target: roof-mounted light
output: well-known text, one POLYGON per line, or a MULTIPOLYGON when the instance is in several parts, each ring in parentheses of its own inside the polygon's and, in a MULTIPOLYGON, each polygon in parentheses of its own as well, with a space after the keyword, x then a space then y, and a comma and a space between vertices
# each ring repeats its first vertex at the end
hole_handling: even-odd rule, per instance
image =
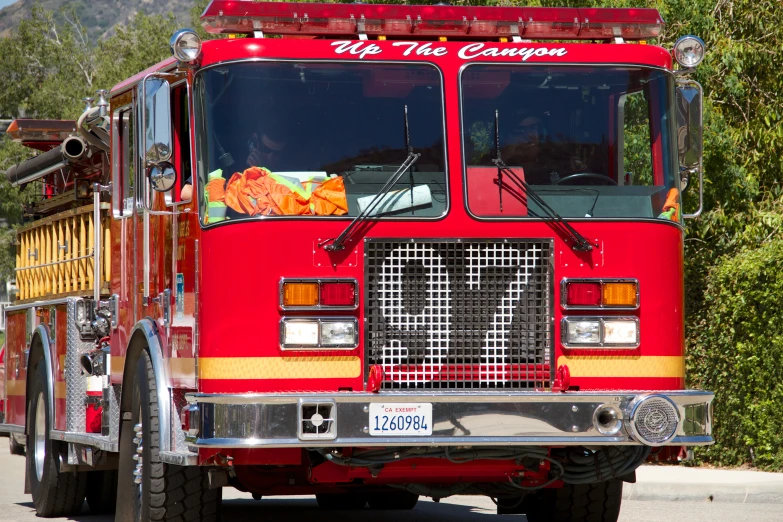
POLYGON ((678 64, 685 68, 694 68, 703 60, 705 53, 705 43, 699 38, 692 35, 688 35, 678 39, 675 44, 673 51, 674 57, 678 64))
POLYGON ((580 34, 580 38, 592 38, 597 39, 620 38, 627 40, 642 40, 648 38, 659 37, 664 27, 664 22, 656 10, 652 9, 622 8, 579 8, 582 19, 580 34))
POLYGON ((170 40, 170 48, 173 55, 178 61, 189 63, 197 59, 200 53, 202 42, 200 37, 191 29, 181 29, 174 34, 170 40))
POLYGON ((328 35, 353 38, 358 35, 404 37, 452 37, 493 39, 518 36, 528 39, 556 40, 597 39, 608 40, 619 37, 630 40, 641 40, 659 37, 665 22, 656 9, 642 8, 637 9, 601 8, 593 9, 493 6, 342 4, 271 2, 257 2, 229 0, 212 0, 201 18, 204 28, 211 33, 237 33, 252 34, 259 31, 265 34, 290 35, 328 35))

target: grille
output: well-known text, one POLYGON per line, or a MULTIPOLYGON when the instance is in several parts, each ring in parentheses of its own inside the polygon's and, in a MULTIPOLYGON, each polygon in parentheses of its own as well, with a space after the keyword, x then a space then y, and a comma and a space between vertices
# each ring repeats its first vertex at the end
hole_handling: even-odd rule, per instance
POLYGON ((552 375, 552 240, 390 240, 366 239, 365 244, 365 345, 367 366, 380 364, 384 371, 383 389, 545 388, 550 386, 552 375))

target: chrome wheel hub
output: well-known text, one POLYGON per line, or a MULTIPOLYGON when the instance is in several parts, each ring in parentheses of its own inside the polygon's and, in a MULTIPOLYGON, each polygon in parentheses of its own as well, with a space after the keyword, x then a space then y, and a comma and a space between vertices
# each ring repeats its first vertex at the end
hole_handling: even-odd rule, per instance
POLYGON ((42 481, 45 459, 46 429, 46 419, 45 404, 43 392, 39 392, 36 402, 34 433, 34 442, 33 455, 36 475, 38 482, 42 481))

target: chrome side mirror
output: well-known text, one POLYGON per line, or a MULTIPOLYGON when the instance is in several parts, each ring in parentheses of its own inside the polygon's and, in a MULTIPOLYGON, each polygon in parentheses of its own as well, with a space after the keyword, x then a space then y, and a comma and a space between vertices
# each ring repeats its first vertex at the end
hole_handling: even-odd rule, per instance
POLYGON ((158 192, 167 192, 173 188, 176 183, 177 177, 176 171, 171 163, 166 162, 162 162, 148 167, 147 173, 150 185, 152 189, 158 192))
POLYGON ((153 77, 144 79, 144 117, 145 127, 144 131, 145 141, 146 160, 147 164, 155 164, 169 160, 172 153, 171 110, 170 91, 169 81, 159 77, 153 77))
POLYGON ((699 174, 699 206, 696 212, 692 214, 682 214, 686 218, 694 218, 701 214, 703 205, 703 98, 701 85, 696 81, 686 78, 678 78, 675 103, 677 136, 678 160, 680 171, 680 184, 681 191, 687 190, 693 175, 699 174))

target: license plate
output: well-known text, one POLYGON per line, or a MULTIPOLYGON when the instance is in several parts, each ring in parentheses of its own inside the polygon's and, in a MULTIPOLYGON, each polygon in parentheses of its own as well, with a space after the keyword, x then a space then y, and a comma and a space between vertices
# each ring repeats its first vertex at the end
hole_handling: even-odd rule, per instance
POLYGON ((415 436, 432 434, 432 403, 396 403, 384 404, 370 403, 369 418, 370 436, 415 436))

